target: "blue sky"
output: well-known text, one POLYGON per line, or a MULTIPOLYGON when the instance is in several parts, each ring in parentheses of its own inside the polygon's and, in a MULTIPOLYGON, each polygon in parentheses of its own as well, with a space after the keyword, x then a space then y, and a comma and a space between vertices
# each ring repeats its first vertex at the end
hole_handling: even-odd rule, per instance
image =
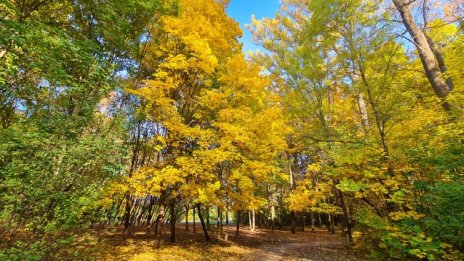
POLYGON ((251 34, 248 29, 246 29, 245 25, 251 23, 251 16, 254 15, 258 19, 265 17, 274 17, 275 12, 277 11, 280 5, 279 0, 231 0, 230 4, 227 10, 228 15, 240 23, 240 25, 243 31, 243 36, 241 40, 244 43, 243 48, 245 52, 254 51, 261 48, 253 43, 251 34))

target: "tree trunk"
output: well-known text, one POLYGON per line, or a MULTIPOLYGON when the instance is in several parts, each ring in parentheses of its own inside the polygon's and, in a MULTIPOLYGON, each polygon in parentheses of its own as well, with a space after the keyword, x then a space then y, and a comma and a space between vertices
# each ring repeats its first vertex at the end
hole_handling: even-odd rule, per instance
POLYGON ((148 214, 146 222, 147 228, 147 234, 149 234, 151 226, 151 220, 153 216, 153 210, 154 202, 153 198, 150 197, 150 204, 148 210, 148 214))
POLYGON ((137 223, 138 218, 143 210, 143 207, 141 206, 136 202, 136 204, 134 204, 134 208, 132 212, 133 214, 131 216, 130 226, 135 226, 139 223, 137 223))
POLYGON ((283 215, 284 217, 283 208, 283 190, 281 187, 280 191, 279 204, 279 230, 282 230, 283 226, 283 215))
POLYGON ((192 210, 193 212, 193 233, 196 233, 196 221, 195 212, 195 208, 194 206, 192 210))
POLYGON ((295 212, 293 211, 291 211, 291 233, 294 234, 296 233, 296 219, 295 212))
MULTIPOLYGON (((340 203, 343 213, 343 224, 345 228, 346 235, 349 241, 349 243, 351 246, 353 242, 352 233, 351 221, 350 217, 346 204, 344 200, 343 192, 336 188, 335 187, 335 191, 340 201, 340 203)), ((339 184, 339 182, 335 180, 336 184, 339 184)))
POLYGON ((217 208, 217 212, 216 227, 216 231, 217 235, 220 235, 220 222, 221 224, 220 218, 220 214, 221 216, 219 205, 217 208))
POLYGON ((365 134, 367 135, 369 128, 369 122, 367 108, 364 97, 363 97, 362 93, 359 93, 357 97, 357 101, 360 112, 361 118, 361 124, 365 134))
POLYGON ((275 222, 274 222, 276 214, 275 207, 274 205, 271 205, 271 226, 272 232, 275 228, 275 222))
POLYGON ((159 248, 161 246, 161 242, 163 231, 164 233, 164 227, 163 229, 164 224, 163 220, 165 215, 165 208, 164 203, 160 205, 157 218, 155 222, 155 234, 154 232, 155 238, 155 248, 159 248))
POLYGON ((155 236, 161 233, 161 227, 162 226, 165 213, 165 207, 162 203, 159 208, 159 212, 157 218, 155 222, 155 233, 154 231, 155 236), (161 225, 159 224, 161 223, 161 225))
POLYGON ((305 215, 303 214, 301 218, 301 231, 304 232, 305 230, 305 224, 306 226, 305 221, 305 215))
POLYGON ((155 236, 158 235, 159 231, 159 228, 160 216, 158 215, 154 223, 155 223, 155 227, 154 234, 155 236))
POLYGON ((248 214, 249 229, 251 232, 252 228, 252 223, 251 216, 251 212, 249 209, 248 214))
POLYGON ((289 177, 290 189, 293 190, 294 188, 294 181, 292 167, 292 158, 289 154, 289 163, 290 161, 289 168, 289 177))
POLYGON ((126 193, 126 202, 124 220, 124 238, 127 239, 128 235, 128 231, 130 223, 131 203, 130 193, 126 193))
POLYGON ((239 211, 237 212, 236 225, 236 231, 235 235, 236 239, 237 240, 239 236, 240 218, 241 218, 241 211, 239 211))
POLYGON ((210 211, 209 207, 206 207, 206 215, 205 213, 206 217, 206 226, 207 230, 210 230, 210 211))
POLYGON ((170 240, 173 244, 176 240, 176 205, 175 200, 172 200, 171 204, 170 205, 170 229, 171 231, 170 240))
POLYGON ((185 229, 187 231, 189 231, 189 221, 188 217, 189 213, 189 206, 187 203, 186 207, 185 220, 186 225, 185 223, 186 226, 185 229))
POLYGON ((311 217, 310 215, 311 219, 311 231, 314 232, 315 230, 315 220, 314 213, 311 209, 310 213, 311 217))
POLYGON ((253 210, 251 211, 252 215, 251 221, 252 221, 251 231, 255 231, 256 225, 256 221, 255 210, 253 210))
MULTIPOLYGON (((414 20, 409 1, 401 0, 393 0, 394 3, 402 18, 403 23, 411 36, 412 36, 426 75, 435 93, 440 99, 444 100, 452 88, 452 86, 448 86, 445 80, 443 79, 441 74, 445 72, 440 70, 440 67, 437 62, 436 57, 429 43, 431 39, 428 42, 426 35, 419 27, 414 20)), ((448 111, 450 110, 450 106, 445 100, 442 104, 443 108, 448 111)))
POLYGON ((329 231, 333 234, 335 234, 334 222, 334 218, 333 215, 329 214, 328 213, 329 225, 329 231))
POLYGON ((223 230, 223 218, 222 211, 220 211, 220 216, 219 220, 220 224, 220 231, 222 234, 223 230))
MULTIPOLYGON (((437 60, 438 65, 442 73, 446 73, 447 71, 447 67, 445 63, 444 59, 441 53, 438 48, 437 44, 425 33, 424 33, 431 48, 437 60)), ((454 85, 453 81, 451 77, 447 77, 445 80, 446 84, 448 85, 449 91, 452 91, 454 89, 454 85)))
POLYGON ((203 229, 206 241, 210 241, 210 238, 208 234, 207 228, 203 219, 203 217, 201 213, 201 209, 200 204, 197 204, 198 215, 200 219, 201 224, 203 229))

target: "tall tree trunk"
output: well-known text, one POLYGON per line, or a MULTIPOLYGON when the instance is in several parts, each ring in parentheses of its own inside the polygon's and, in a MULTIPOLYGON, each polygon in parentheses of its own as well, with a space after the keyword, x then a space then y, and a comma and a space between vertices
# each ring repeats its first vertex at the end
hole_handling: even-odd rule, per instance
POLYGON ((296 233, 296 216, 294 211, 291 211, 291 233, 294 234, 296 233))
POLYGON ((220 223, 220 231, 222 234, 223 230, 223 218, 222 211, 219 211, 220 215, 219 221, 220 223))
POLYGON ((217 235, 220 235, 220 219, 221 211, 220 213, 220 208, 218 205, 217 210, 216 226, 216 231, 217 235))
POLYGON ((311 221, 311 231, 314 232, 315 230, 315 218, 314 213, 311 209, 310 213, 311 221))
MULTIPOLYGON (((430 43, 432 40, 427 38, 427 37, 414 20, 410 4, 415 1, 398 0, 393 0, 393 1, 402 18, 403 23, 411 36, 412 36, 426 75, 436 95, 443 100, 445 99, 447 95, 452 89, 452 84, 450 87, 443 78, 441 74, 447 71, 441 71, 435 55, 430 43)), ((450 106, 447 102, 443 102, 442 105, 445 110, 450 110, 450 106)), ((447 68, 442 66, 443 70, 447 68)))
POLYGON ((208 234, 207 228, 203 219, 203 217, 201 213, 201 208, 200 204, 197 204, 198 215, 200 219, 201 224, 203 229, 206 241, 210 241, 210 238, 208 234))
POLYGON ((363 93, 359 93, 357 97, 357 101, 360 113, 361 119, 361 124, 365 134, 367 135, 369 128, 369 122, 367 108, 365 100, 363 95, 361 94, 363 93))
POLYGON ((255 231, 256 225, 256 221, 255 210, 252 210, 251 213, 251 220, 252 222, 251 227, 251 231, 255 231))
POLYGON ((161 204, 158 211, 159 212, 157 218, 155 222, 155 233, 154 231, 155 236, 159 234, 161 234, 162 230, 161 227, 164 223, 163 221, 165 214, 165 208, 164 204, 161 204))
POLYGON ((127 192, 125 196, 126 198, 125 212, 124 219, 124 238, 126 239, 128 236, 130 223, 130 219, 131 207, 132 207, 130 194, 127 192))
POLYGON ((190 205, 186 204, 185 221, 185 226, 186 224, 185 230, 188 231, 189 231, 189 206, 190 205))
POLYGON ((173 244, 176 240, 176 203, 173 199, 170 205, 170 229, 171 231, 170 240, 173 244))
MULTIPOLYGON (((345 232, 347 237, 349 241, 350 246, 353 242, 352 233, 352 226, 349 212, 345 202, 343 192, 336 188, 335 187, 335 192, 340 202, 340 205, 342 209, 343 213, 343 218, 342 220, 345 232)), ((335 184, 339 184, 339 180, 335 180, 335 184)))
POLYGON ((165 216, 165 207, 164 203, 160 205, 157 218, 155 222, 155 233, 154 231, 155 239, 155 248, 159 248, 161 245, 162 233, 163 235, 164 229, 164 222, 163 220, 165 216))
POLYGON ((280 197, 278 198, 279 210, 279 230, 282 230, 283 226, 283 219, 284 215, 283 210, 283 190, 281 187, 280 192, 280 197))
POLYGON ((273 205, 271 205, 271 226, 272 232, 275 228, 275 221, 274 223, 275 217, 275 206, 273 205))
POLYGON ((237 240, 239 236, 240 221, 241 215, 241 211, 239 211, 237 212, 236 223, 236 231, 235 235, 236 239, 237 240))
MULTIPOLYGON (((128 175, 129 178, 132 177, 132 174, 136 167, 137 163, 138 156, 140 149, 140 141, 141 135, 140 126, 140 122, 138 122, 137 125, 135 144, 133 148, 133 153, 131 159, 130 169, 128 175)), ((128 192, 127 191, 125 196, 126 200, 125 214, 124 221, 124 238, 127 238, 128 234, 128 231, 130 223, 131 204, 131 200, 130 193, 128 192)))
POLYGON ((249 209, 248 214, 248 219, 249 229, 251 232, 252 228, 252 220, 250 219, 252 219, 251 215, 251 211, 249 209))
POLYGON ((305 222, 305 218, 306 218, 304 214, 304 212, 301 218, 301 231, 304 232, 305 230, 305 224, 306 226, 305 222))
POLYGON ((196 233, 196 224, 195 209, 195 205, 192 209, 193 213, 193 233, 196 233))
POLYGON ((143 216, 144 216, 147 210, 147 209, 148 208, 144 207, 139 208, 142 210, 138 212, 140 213, 137 216, 136 221, 134 221, 134 225, 135 223, 138 227, 141 224, 143 216))
MULTIPOLYGON (((447 67, 445 63, 444 59, 436 43, 425 33, 424 33, 431 48, 437 60, 438 65, 442 73, 446 73, 447 71, 447 67)), ((452 78, 448 76, 445 80, 446 84, 448 85, 449 91, 452 91, 454 88, 454 84, 452 78)))
POLYGON ((207 230, 210 230, 210 208, 208 207, 206 207, 206 215, 205 213, 206 217, 206 226, 207 230))
POLYGON ((148 213, 146 222, 147 228, 147 234, 149 234, 151 226, 151 222, 153 215, 153 211, 154 201, 152 197, 150 197, 150 204, 148 209, 148 213))
POLYGON ((155 225, 154 235, 157 236, 159 232, 159 228, 160 216, 158 215, 154 223, 155 225))
POLYGON ((334 216, 332 214, 328 214, 329 226, 329 231, 334 234, 335 233, 334 222, 334 216))

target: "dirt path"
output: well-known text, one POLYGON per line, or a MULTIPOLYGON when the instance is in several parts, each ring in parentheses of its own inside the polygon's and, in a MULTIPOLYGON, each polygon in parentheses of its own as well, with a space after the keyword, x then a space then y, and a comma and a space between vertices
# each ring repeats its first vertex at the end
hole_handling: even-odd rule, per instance
POLYGON ((264 245, 260 247, 260 253, 255 260, 262 261, 294 260, 335 261, 347 261, 351 260, 356 261, 364 260, 357 256, 351 251, 346 248, 341 240, 334 240, 331 235, 326 235, 309 238, 303 242, 284 242, 271 245, 264 245))
MULTIPOLYGON (((257 257, 256 261, 275 261, 282 260, 286 257, 286 253, 291 253, 295 251, 297 249, 301 249, 305 248, 308 244, 298 243, 287 243, 283 244, 274 246, 263 246, 261 249, 263 253, 257 257)), ((301 259, 304 260, 309 260, 307 259, 301 259)))

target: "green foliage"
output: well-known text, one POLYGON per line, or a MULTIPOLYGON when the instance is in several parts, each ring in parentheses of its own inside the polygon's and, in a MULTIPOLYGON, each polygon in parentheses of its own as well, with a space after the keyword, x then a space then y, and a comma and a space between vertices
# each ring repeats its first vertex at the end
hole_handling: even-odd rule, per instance
POLYGON ((418 208, 425 214, 425 218, 421 219, 419 225, 433 237, 437 241, 451 245, 462 251, 464 250, 464 203, 462 199, 464 198, 464 184, 453 182, 451 183, 439 183, 433 186, 430 190, 424 197, 420 199, 418 208))
MULTIPOLYGON (((124 167, 125 147, 118 138, 123 134, 114 131, 114 126, 90 128, 76 139, 71 140, 61 139, 56 135, 44 132, 30 125, 13 126, 1 131, 2 156, 0 154, 2 184, 0 188, 1 192, 2 216, 7 220, 12 216, 22 217, 8 226, 23 226, 34 231, 51 232, 72 227, 77 224, 86 224, 89 220, 89 215, 95 207, 99 186, 122 171, 124 167)), ((102 122, 96 122, 93 124, 102 124, 102 122)))
POLYGON ((90 223, 100 221, 103 214, 100 210, 101 190, 106 183, 127 170, 128 150, 124 140, 128 138, 125 115, 119 111, 115 111, 121 80, 117 73, 124 71, 131 76, 138 66, 136 62, 147 26, 155 22, 155 11, 171 9, 169 4, 161 8, 158 1, 106 1, 102 3, 93 0, 71 1, 18 1, 6 0, 0 4, 0 140, 0 237, 1 247, 10 247, 2 253, 9 259, 41 260, 56 250, 55 244, 62 245, 59 241, 48 240, 48 236, 58 236, 58 232, 78 227, 87 227, 90 223), (27 236, 29 240, 25 241, 16 241, 27 236))
POLYGON ((0 260, 4 260, 19 261, 23 260, 30 261, 39 261, 44 259, 46 255, 47 249, 46 243, 42 240, 39 240, 31 244, 27 244, 26 242, 18 241, 11 248, 4 250, 5 251, 0 250, 0 260))

